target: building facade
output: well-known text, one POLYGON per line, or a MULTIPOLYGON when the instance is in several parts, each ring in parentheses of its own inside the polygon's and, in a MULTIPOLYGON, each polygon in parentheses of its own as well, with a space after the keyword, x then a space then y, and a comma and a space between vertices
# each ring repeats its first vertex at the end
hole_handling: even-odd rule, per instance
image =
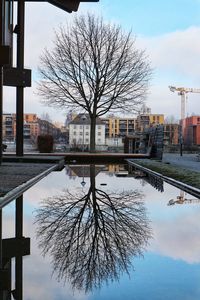
POLYGON ((153 126, 162 125, 164 124, 164 114, 158 114, 144 113, 140 113, 137 118, 137 123, 136 127, 137 131, 142 132, 146 129, 153 126))
POLYGON ((184 119, 183 139, 184 144, 190 146, 196 145, 200 145, 200 116, 192 116, 184 119))
POLYGON ((101 119, 102 121, 105 125, 105 134, 106 138, 125 137, 125 136, 134 134, 134 133, 136 129, 136 118, 120 118, 116 117, 112 116, 114 117, 104 118, 101 119))
MULTIPOLYGON (((28 140, 29 139, 35 142, 37 141, 38 134, 39 135, 45 135, 47 134, 52 135, 55 140, 58 139, 62 131, 53 124, 45 120, 42 120, 38 118, 36 114, 24 114, 24 122, 23 131, 24 139, 28 140)), ((16 114, 3 114, 3 140, 6 141, 15 141, 16 137, 16 114)))
MULTIPOLYGON (((88 115, 86 114, 78 114, 69 124, 69 143, 70 147, 76 147, 83 150, 83 151, 89 149, 90 141, 90 119, 88 115)), ((96 145, 105 145, 105 124, 98 118, 97 117, 96 124, 96 145)))
POLYGON ((14 129, 14 115, 12 114, 3 114, 3 140, 6 141, 13 141, 15 136, 14 129))
POLYGON ((179 143, 180 126, 179 124, 164 124, 164 143, 166 146, 169 145, 178 145, 179 143))

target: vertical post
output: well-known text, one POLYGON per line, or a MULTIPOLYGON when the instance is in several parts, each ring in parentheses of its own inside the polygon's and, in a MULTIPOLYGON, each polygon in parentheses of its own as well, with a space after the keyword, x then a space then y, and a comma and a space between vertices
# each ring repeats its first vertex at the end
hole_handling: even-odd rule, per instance
POLYGON ((4 67, 0 66, 0 166, 2 162, 2 151, 3 135, 3 68, 4 67))
MULTIPOLYGON (((0 271, 1 273, 3 269, 3 265, 2 256, 3 256, 2 249, 2 209, 0 209, 0 271)), ((1 288, 0 293, 0 299, 3 299, 3 291, 1 288)))
MULTIPOLYGON (((2 119, 4 118, 2 117, 3 111, 3 66, 0 66, 0 163, 1 165, 2 157, 2 145, 3 133, 2 135, 3 128, 2 119)), ((3 46, 3 37, 4 13, 4 1, 1 1, 0 4, 0 39, 0 46, 3 46)))
POLYGON ((184 155, 183 154, 183 131, 182 133, 183 128, 182 119, 181 122, 179 126, 179 138, 180 152, 180 156, 184 155))
MULTIPOLYGON (((24 115, 23 117, 24 111, 24 87, 20 86, 16 88, 16 155, 19 156, 23 156, 23 127, 24 119, 23 121, 24 115)), ((24 30, 25 8, 25 4, 24 0, 18 0, 17 19, 18 30, 17 35, 17 68, 21 70, 21 72, 24 68, 24 30)))
MULTIPOLYGON (((16 296, 16 300, 23 300, 23 257, 21 256, 16 256, 15 267, 15 282, 16 296)), ((16 238, 17 238, 21 239, 23 236, 23 196, 21 196, 16 199, 16 217, 15 232, 16 238)))

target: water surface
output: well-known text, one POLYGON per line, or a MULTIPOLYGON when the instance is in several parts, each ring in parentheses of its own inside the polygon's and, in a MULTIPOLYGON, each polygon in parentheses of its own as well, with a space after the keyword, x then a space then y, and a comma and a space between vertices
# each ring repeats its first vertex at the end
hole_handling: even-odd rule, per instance
MULTIPOLYGON (((24 257, 23 268, 23 283, 24 299, 77 300, 81 299, 90 300, 134 299, 141 300, 152 299, 156 300, 165 299, 195 300, 200 298, 200 201, 174 187, 126 167, 113 165, 83 166, 68 166, 60 172, 53 172, 24 194, 24 236, 31 238, 31 254, 24 257)), ((3 237, 14 237, 14 203, 10 203, 3 211, 3 237)))

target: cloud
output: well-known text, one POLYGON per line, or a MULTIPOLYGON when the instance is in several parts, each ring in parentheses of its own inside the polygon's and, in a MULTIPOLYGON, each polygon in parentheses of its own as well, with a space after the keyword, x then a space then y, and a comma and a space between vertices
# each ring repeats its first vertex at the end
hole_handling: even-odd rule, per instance
MULTIPOLYGON (((180 98, 176 93, 172 94, 167 87, 170 85, 192 87, 196 88, 200 87, 200 38, 200 27, 194 26, 186 29, 167 33, 162 35, 149 37, 143 36, 139 36, 137 40, 138 47, 143 49, 145 48, 154 69, 153 76, 147 99, 147 105, 152 108, 152 113, 163 113, 166 115, 174 115, 180 118, 180 98)), ((109 7, 100 3, 88 4, 81 2, 78 13, 69 14, 59 9, 48 3, 26 3, 25 54, 25 67, 33 69, 33 83, 31 88, 25 89, 25 112, 32 112, 41 115, 44 111, 49 113, 50 117, 54 120, 60 120, 64 121, 64 116, 62 111, 47 107, 41 104, 39 96, 35 95, 36 87, 35 80, 37 76, 36 70, 39 65, 39 58, 42 52, 45 47, 50 48, 54 37, 54 30, 62 24, 72 21, 73 17, 87 11, 91 11, 97 14, 102 14, 107 19, 114 20, 114 17, 108 15, 109 7)), ((195 112, 200 115, 199 102, 200 94, 189 94, 188 99, 187 114, 195 112)), ((10 92, 5 91, 4 110, 8 112, 15 110, 15 90, 10 92)), ((122 24, 123 28, 127 24, 122 24)))
MULTIPOLYGON (((152 84, 150 88, 150 93, 147 100, 148 104, 152 107, 154 112, 160 113, 162 112, 169 115, 173 114, 180 117, 180 97, 178 97, 177 93, 173 94, 169 91, 168 86, 173 85, 178 87, 182 86, 192 88, 200 88, 200 72, 199 74, 200 66, 200 38, 199 40, 200 32, 200 27, 190 27, 185 30, 172 32, 159 36, 149 38, 140 36, 137 41, 139 46, 143 49, 146 49, 146 52, 152 64, 154 70, 152 84)), ((200 114, 199 103, 200 94, 189 94, 188 97, 187 113, 190 114, 195 111, 198 114, 200 114)))
MULTIPOLYGON (((162 219, 162 220, 154 222, 153 227, 153 232, 154 238, 152 241, 150 248, 151 251, 170 257, 174 259, 179 259, 184 261, 188 263, 200 263, 200 241, 199 239, 200 225, 199 221, 200 215, 199 211, 194 211, 196 212, 190 213, 180 214, 180 216, 173 219, 167 220, 162 219)), ((200 205, 198 204, 188 204, 191 205, 200 205)), ((181 206, 179 209, 181 210, 181 206)), ((170 208, 173 209, 173 207, 170 208)))

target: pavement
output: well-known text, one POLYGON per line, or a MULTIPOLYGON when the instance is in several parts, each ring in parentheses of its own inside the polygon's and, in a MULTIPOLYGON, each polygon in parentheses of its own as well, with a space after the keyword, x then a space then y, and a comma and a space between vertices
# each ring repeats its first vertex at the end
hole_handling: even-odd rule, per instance
POLYGON ((50 157, 46 156, 34 156, 36 157, 31 156, 19 157, 8 156, 3 158, 3 162, 0 166, 0 209, 14 199, 15 199, 37 182, 47 175, 53 171, 61 170, 64 165, 64 156, 57 157, 51 156, 50 157))
POLYGON ((198 156, 198 154, 183 154, 181 157, 180 154, 170 153, 164 153, 163 156, 163 162, 166 163, 173 165, 173 166, 182 167, 188 170, 199 172, 200 172, 200 162, 198 156))

